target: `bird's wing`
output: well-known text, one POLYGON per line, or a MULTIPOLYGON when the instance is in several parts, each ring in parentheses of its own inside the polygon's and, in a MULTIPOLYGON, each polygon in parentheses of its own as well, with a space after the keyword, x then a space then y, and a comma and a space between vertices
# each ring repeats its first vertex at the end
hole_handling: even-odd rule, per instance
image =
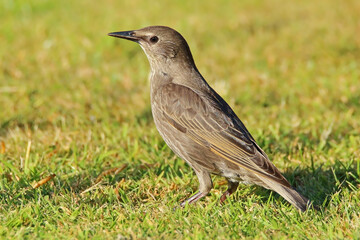
POLYGON ((209 101, 205 100, 198 94, 187 87, 171 83, 163 86, 157 90, 154 101, 168 123, 180 131, 184 133, 194 141, 203 146, 230 162, 257 174, 277 182, 287 187, 291 186, 275 166, 271 163, 263 152, 257 145, 241 122, 241 127, 231 116, 233 113, 231 109, 222 109, 223 107, 216 99, 209 104, 209 101))

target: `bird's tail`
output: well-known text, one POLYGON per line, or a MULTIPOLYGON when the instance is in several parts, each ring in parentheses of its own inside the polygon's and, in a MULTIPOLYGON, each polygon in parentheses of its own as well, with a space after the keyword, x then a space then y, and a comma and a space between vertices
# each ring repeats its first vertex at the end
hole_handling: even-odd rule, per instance
POLYGON ((267 180, 267 184, 268 188, 275 191, 288 201, 290 203, 303 212, 307 210, 311 205, 311 202, 306 198, 299 193, 294 189, 290 187, 287 187, 276 182, 267 180))
POLYGON ((272 186, 272 188, 290 203, 303 212, 307 210, 310 205, 311 204, 309 200, 300 194, 294 189, 284 186, 280 185, 276 185, 278 186, 272 186))

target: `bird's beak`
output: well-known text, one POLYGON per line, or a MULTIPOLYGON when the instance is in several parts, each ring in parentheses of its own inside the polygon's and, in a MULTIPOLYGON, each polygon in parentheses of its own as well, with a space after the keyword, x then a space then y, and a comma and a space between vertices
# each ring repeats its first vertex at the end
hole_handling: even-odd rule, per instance
POLYGON ((108 33, 108 36, 117 37, 117 38, 121 38, 129 40, 136 42, 137 42, 141 39, 140 38, 136 36, 134 31, 124 31, 120 32, 116 32, 108 33))

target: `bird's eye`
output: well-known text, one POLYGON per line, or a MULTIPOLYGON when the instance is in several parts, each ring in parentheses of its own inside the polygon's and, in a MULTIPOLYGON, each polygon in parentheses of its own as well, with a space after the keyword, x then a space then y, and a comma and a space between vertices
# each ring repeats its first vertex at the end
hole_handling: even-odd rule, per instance
POLYGON ((153 44, 158 42, 159 38, 156 36, 154 36, 150 38, 150 42, 153 43, 153 44))

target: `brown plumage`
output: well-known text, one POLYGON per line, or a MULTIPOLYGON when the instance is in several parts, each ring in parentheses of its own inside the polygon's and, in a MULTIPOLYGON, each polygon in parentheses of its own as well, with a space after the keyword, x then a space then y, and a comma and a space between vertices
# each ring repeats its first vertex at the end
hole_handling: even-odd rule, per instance
POLYGON ((211 173, 223 176, 228 180, 228 190, 220 197, 222 202, 237 189, 239 182, 253 183, 275 191, 300 210, 305 211, 308 205, 308 200, 295 191, 281 173, 270 161, 265 153, 257 144, 244 125, 225 101, 209 86, 196 67, 190 50, 184 38, 176 31, 170 28, 162 26, 151 26, 139 30, 109 33, 110 36, 122 38, 134 41, 140 44, 147 56, 151 66, 151 104, 153 117, 157 128, 160 134, 171 149, 194 169, 200 183, 199 192, 180 204, 193 203, 207 195, 212 187, 211 173))

